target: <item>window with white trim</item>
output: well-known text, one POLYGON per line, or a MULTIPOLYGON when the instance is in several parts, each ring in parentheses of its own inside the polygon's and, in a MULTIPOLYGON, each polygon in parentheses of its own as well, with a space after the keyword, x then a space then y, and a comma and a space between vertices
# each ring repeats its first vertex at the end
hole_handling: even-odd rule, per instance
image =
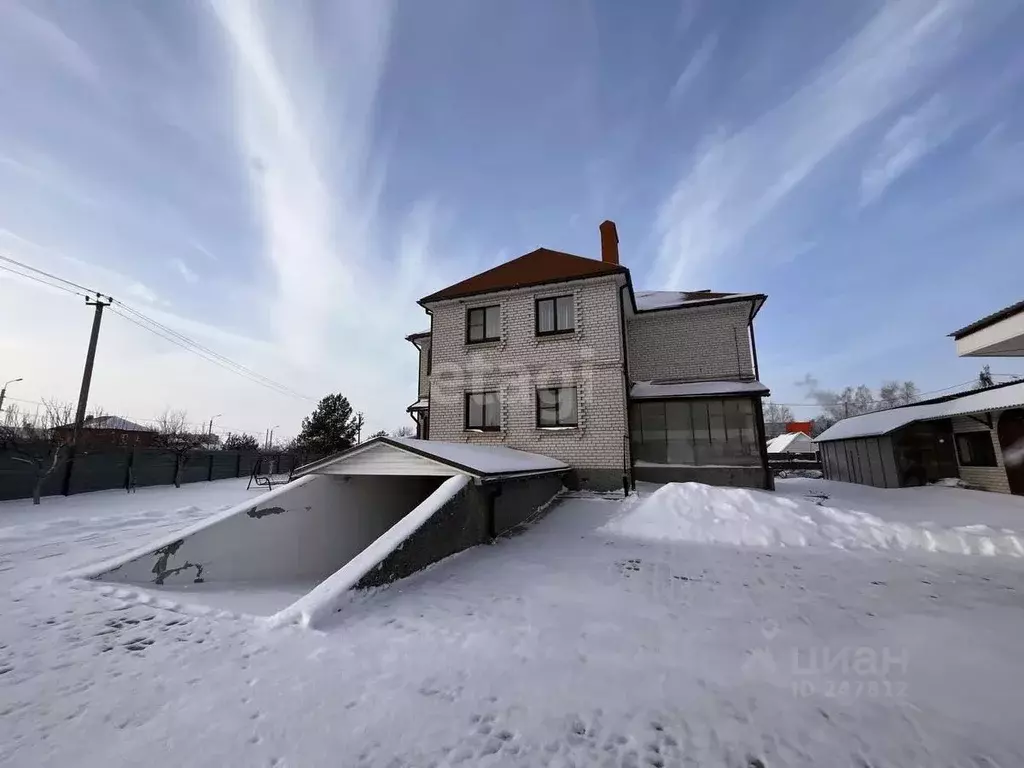
POLYGON ((549 427, 574 427, 578 425, 577 387, 561 387, 559 388, 550 388, 538 389, 536 405, 537 413, 537 426, 542 428, 549 427))

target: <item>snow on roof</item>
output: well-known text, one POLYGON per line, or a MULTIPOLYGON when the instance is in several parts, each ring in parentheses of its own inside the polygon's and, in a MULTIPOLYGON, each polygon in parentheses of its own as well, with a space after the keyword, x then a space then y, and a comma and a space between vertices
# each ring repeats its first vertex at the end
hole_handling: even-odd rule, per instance
POLYGON ((429 400, 426 398, 420 398, 413 404, 407 408, 407 411, 420 410, 429 408, 429 400))
POLYGON ((630 397, 634 399, 644 399, 678 397, 695 397, 721 395, 768 394, 769 390, 765 385, 758 381, 710 381, 688 382, 664 382, 648 381, 635 383, 630 390, 630 397))
POLYGON ((552 472, 568 469, 568 465, 556 459, 541 455, 500 446, 479 445, 412 438, 379 437, 360 444, 344 452, 300 468, 296 471, 295 476, 303 475, 346 460, 350 456, 374 445, 382 443, 430 458, 472 475, 483 477, 490 476, 552 472))
POLYGON ((767 449, 767 453, 791 453, 812 452, 816 449, 810 438, 806 434, 799 432, 793 432, 780 435, 768 442, 767 449), (799 450, 804 447, 806 450, 799 450))
POLYGON ((549 471, 567 469, 568 465, 556 459, 541 455, 500 446, 481 445, 410 438, 387 438, 388 442, 399 445, 450 464, 459 465, 481 474, 503 474, 523 472, 549 471))
MULTIPOLYGON (((86 418, 82 425, 84 429, 99 429, 124 431, 155 432, 155 429, 146 427, 116 416, 101 416, 93 418, 86 418)), ((74 426, 69 423, 69 427, 74 426)))
POLYGON ((1008 386, 1000 386, 968 393, 957 398, 872 412, 842 420, 828 429, 816 438, 816 442, 822 442, 883 435, 916 421, 944 418, 978 412, 1008 408, 1024 405, 1024 381, 1008 386))
POLYGON ((760 294, 729 293, 705 291, 686 292, 682 291, 636 291, 634 295, 637 311, 648 311, 656 309, 662 309, 679 306, 687 306, 720 300, 724 298, 733 299, 749 298, 753 299, 760 298, 760 294))

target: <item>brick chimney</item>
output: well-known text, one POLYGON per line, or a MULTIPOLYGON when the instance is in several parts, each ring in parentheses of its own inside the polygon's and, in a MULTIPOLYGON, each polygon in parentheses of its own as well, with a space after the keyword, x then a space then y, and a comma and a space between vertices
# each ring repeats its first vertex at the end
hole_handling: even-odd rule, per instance
POLYGON ((619 265, 618 235, 614 221, 606 220, 599 225, 601 240, 601 245, 602 261, 610 264, 619 265))

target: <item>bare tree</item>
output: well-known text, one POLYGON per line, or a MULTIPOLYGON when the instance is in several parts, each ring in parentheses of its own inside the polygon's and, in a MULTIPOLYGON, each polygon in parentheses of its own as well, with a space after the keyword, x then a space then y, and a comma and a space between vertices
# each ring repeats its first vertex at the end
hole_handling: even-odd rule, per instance
POLYGON ((7 417, 0 429, 0 449, 10 453, 13 460, 29 466, 33 473, 33 505, 40 504, 42 486, 48 476, 66 459, 73 437, 73 429, 70 424, 74 411, 74 404, 51 400, 43 402, 44 410, 40 418, 34 422, 25 417, 21 418, 21 424, 9 423, 7 417))
POLYGON ((909 404, 915 402, 918 398, 918 389, 915 383, 911 381, 906 381, 901 383, 897 381, 890 381, 883 384, 879 391, 879 407, 884 408, 896 407, 909 404))
POLYGON ((990 367, 987 363, 978 374, 978 383, 977 388, 987 388, 994 385, 994 381, 990 371, 990 367))
POLYGON ((788 406, 769 401, 764 403, 763 413, 765 422, 784 424, 795 420, 793 412, 788 406))
POLYGON ((175 463, 174 484, 176 488, 180 488, 182 475, 190 457, 190 452, 204 445, 206 441, 207 435, 192 433, 187 430, 187 413, 182 410, 165 409, 163 413, 157 420, 158 433, 157 444, 165 450, 175 455, 175 463))
POLYGON ((0 426, 7 427, 18 427, 22 424, 23 418, 18 405, 11 403, 0 415, 0 426))
POLYGON ((391 436, 397 438, 402 438, 413 437, 415 434, 415 430, 412 426, 404 425, 392 431, 391 436))

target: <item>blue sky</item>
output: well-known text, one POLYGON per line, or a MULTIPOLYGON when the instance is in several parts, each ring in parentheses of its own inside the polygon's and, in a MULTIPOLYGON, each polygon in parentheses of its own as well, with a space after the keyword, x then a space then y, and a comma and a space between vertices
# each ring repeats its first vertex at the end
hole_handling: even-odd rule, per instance
MULTIPOLYGON (((415 350, 402 337, 427 325, 415 298, 540 245, 597 257, 599 221, 611 217, 619 226, 622 256, 639 288, 762 291, 770 297, 756 324, 762 376, 780 402, 803 402, 799 381, 809 373, 827 388, 913 378, 925 392, 947 387, 975 376, 980 362, 957 359, 947 333, 1024 295, 1024 5, 1006 0, 711 2, 480 2, 449 0, 427 3, 191 0, 170 3, 6 1, 0 7, 0 251, 107 292, 232 358, 312 396, 340 390, 365 412, 371 428, 400 426, 415 395, 415 350)), ((92 402, 129 417, 152 418, 168 406, 184 408, 197 423, 219 413, 221 426, 293 434, 311 404, 271 393, 189 355, 113 315, 104 320, 92 402)), ((1 276, 0 378, 25 377, 9 394, 27 400, 75 397, 91 315, 78 299, 1 276)), ((995 360, 996 373, 1022 373, 1022 364, 995 360)))

